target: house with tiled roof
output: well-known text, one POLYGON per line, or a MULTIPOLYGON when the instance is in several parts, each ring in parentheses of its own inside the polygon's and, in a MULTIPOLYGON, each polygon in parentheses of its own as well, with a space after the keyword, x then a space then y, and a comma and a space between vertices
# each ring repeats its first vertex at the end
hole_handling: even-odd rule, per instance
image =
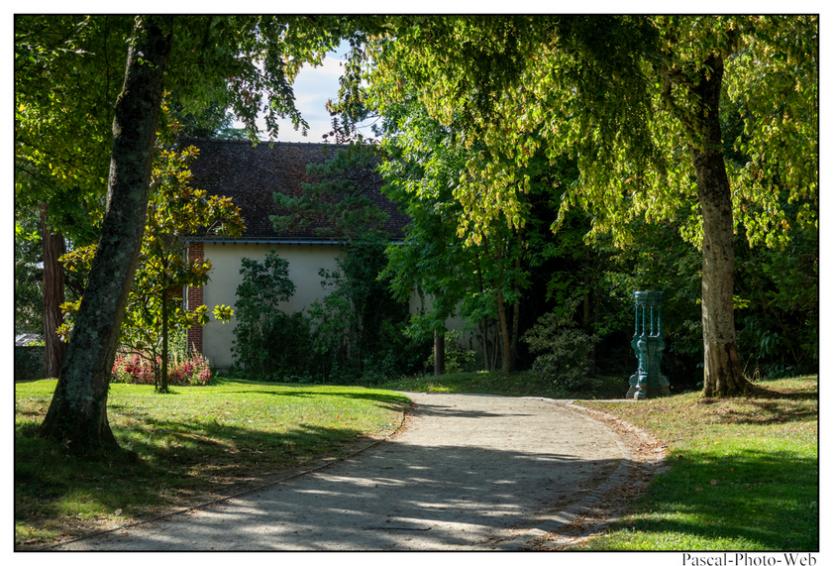
MULTIPOLYGON (((199 156, 191 166, 194 186, 204 189, 210 194, 229 196, 240 207, 246 226, 245 234, 237 238, 209 237, 194 237, 187 242, 190 259, 207 258, 213 263, 209 282, 203 287, 186 289, 186 306, 191 309, 204 303, 211 310, 215 304, 235 305, 236 290, 241 281, 240 268, 242 258, 263 260, 269 251, 277 251, 289 264, 289 275, 296 287, 295 293, 285 307, 288 312, 298 312, 328 293, 321 285, 320 269, 337 269, 337 259, 342 252, 343 242, 327 233, 327 218, 277 231, 269 216, 287 214, 275 202, 273 192, 295 197, 302 193, 304 183, 311 181, 307 172, 308 165, 327 161, 340 147, 332 144, 266 142, 253 146, 249 141, 203 140, 186 140, 200 149, 199 156)), ((203 328, 197 327, 189 330, 189 345, 202 353, 217 367, 230 367, 233 362, 232 352, 234 320, 229 325, 211 321, 203 328)), ((393 241, 400 237, 408 220, 380 192, 381 180, 374 170, 356 172, 366 179, 367 191, 366 196, 387 213, 385 229, 393 241)))

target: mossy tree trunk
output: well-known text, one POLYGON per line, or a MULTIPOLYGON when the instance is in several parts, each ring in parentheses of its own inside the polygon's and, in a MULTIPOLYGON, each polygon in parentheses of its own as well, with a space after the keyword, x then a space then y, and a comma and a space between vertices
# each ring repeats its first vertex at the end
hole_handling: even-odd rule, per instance
POLYGON ((172 40, 171 16, 137 16, 129 47, 123 88, 116 102, 106 211, 100 239, 67 351, 62 372, 41 430, 42 435, 54 439, 77 453, 118 447, 107 420, 107 397, 111 370, 128 293, 132 283, 145 223, 155 133, 158 125, 163 85, 163 76, 172 40))
POLYGON ((703 221, 702 319, 704 348, 704 395, 708 397, 721 397, 747 394, 751 385, 743 376, 737 351, 733 305, 733 288, 735 267, 732 206, 730 187, 725 165, 719 114, 719 108, 723 71, 723 59, 718 56, 711 56, 705 65, 712 71, 702 73, 692 91, 699 100, 700 109, 693 124, 696 136, 692 151, 697 180, 699 200, 703 221))

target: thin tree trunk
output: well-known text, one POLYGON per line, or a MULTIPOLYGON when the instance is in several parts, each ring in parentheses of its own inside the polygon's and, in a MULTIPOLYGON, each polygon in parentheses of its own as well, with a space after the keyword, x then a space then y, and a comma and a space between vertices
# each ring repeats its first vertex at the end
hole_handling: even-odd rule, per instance
POLYGON ((733 307, 734 260, 732 207, 730 188, 722 150, 722 136, 719 119, 719 103, 723 70, 723 59, 713 55, 706 64, 712 70, 708 77, 704 71, 694 92, 699 99, 701 108, 698 130, 699 142, 694 145, 693 152, 701 211, 703 217, 702 326, 704 346, 704 396, 717 397, 746 394, 750 389, 750 384, 743 375, 737 351, 733 307))
POLYGON ((162 325, 162 343, 161 366, 161 383, 159 391, 163 393, 168 393, 168 358, 169 351, 168 330, 168 305, 167 288, 162 293, 162 303, 161 307, 162 325))
POLYGON ((62 315, 60 307, 64 300, 64 271, 58 259, 65 253, 65 241, 61 234, 53 233, 48 226, 48 212, 47 205, 43 204, 41 208, 41 219, 43 262, 43 312, 46 370, 46 377, 59 377, 65 351, 65 343, 61 341, 57 333, 57 329, 62 322, 62 315))
POLYGON ((490 371, 488 341, 486 325, 485 320, 481 320, 478 324, 480 331, 480 335, 482 352, 484 367, 484 371, 490 371))
MULTIPOLYGON (((592 296, 593 294, 592 287, 588 287, 588 288, 584 295, 582 314, 583 326, 588 335, 593 335, 592 322, 592 296)), ((591 364, 592 372, 596 374, 597 368, 597 358, 596 343, 591 348, 591 364)))
MULTIPOLYGON (((489 349, 488 326, 485 318, 480 320, 480 323, 482 330, 481 334, 483 351, 484 368, 487 372, 492 370, 493 366, 490 362, 491 358, 489 349)), ((477 258, 478 266, 477 273, 479 289, 481 296, 484 292, 484 286, 481 257, 480 253, 478 253, 477 258)))
POLYGON ((512 367, 514 368, 516 365, 518 357, 518 341, 519 329, 520 307, 520 300, 515 300, 517 301, 513 304, 512 315, 511 340, 511 353, 512 367))
POLYGON ((590 292, 589 290, 584 293, 583 301, 582 316, 582 326, 589 334, 590 330, 590 292))
MULTIPOLYGON (((516 285, 513 289, 516 298, 513 304, 512 316, 511 339, 511 365, 513 369, 516 367, 518 356, 519 324, 520 326, 520 290, 516 285)), ((514 277, 518 277, 518 275, 521 271, 521 257, 523 246, 523 239, 520 233, 518 233, 518 247, 514 261, 514 277)))
POLYGON ((499 331, 501 343, 501 371, 504 373, 511 373, 512 369, 511 341, 507 317, 505 301, 502 290, 497 292, 497 301, 499 321, 499 331))
POLYGON ((489 339, 491 354, 489 371, 495 371, 497 367, 497 362, 500 349, 498 344, 500 337, 495 324, 494 321, 489 321, 488 329, 489 331, 489 339), (493 333, 493 327, 495 331, 493 333))
POLYGON ((445 372, 445 330, 434 330, 434 375, 443 375, 445 372))
POLYGON ((171 44, 171 16, 138 16, 129 45, 123 88, 116 102, 106 211, 100 239, 64 362, 63 370, 41 429, 44 436, 57 440, 75 452, 84 452, 118 447, 107 420, 106 404, 111 370, 128 293, 131 285, 144 229, 155 132, 158 125, 165 65, 171 44))

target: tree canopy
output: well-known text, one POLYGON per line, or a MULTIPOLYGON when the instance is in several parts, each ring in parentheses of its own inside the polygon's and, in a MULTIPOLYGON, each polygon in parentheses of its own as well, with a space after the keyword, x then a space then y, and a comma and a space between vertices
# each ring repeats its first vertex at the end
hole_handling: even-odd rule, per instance
MULTIPOLYGON (((365 79, 371 110, 396 116, 403 131, 421 127, 421 120, 397 117, 397 105, 408 99, 447 129, 466 150, 466 159, 454 181, 453 194, 463 207, 458 230, 474 244, 501 224, 517 230, 530 215, 524 197, 531 189, 530 161, 542 153, 552 166, 566 159, 577 165, 577 179, 556 179, 554 189, 562 189, 560 211, 552 226, 557 230, 568 209, 581 206, 592 215, 591 235, 610 234, 618 248, 636 244, 630 227, 643 218, 650 222, 673 222, 683 237, 702 249, 704 255, 703 314, 707 392, 722 394, 745 391, 734 345, 733 294, 734 257, 732 232, 741 229, 751 245, 784 246, 795 227, 817 227, 818 26, 816 17, 613 16, 395 18, 388 21, 388 33, 375 36, 357 57, 366 56, 365 79)), ((358 105, 344 103, 346 125, 355 117, 358 105)))

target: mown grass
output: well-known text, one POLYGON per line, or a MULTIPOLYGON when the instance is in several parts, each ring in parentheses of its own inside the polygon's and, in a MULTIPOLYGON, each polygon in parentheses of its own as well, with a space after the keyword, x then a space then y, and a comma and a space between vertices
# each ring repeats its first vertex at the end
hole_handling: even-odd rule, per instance
POLYGON ((659 399, 627 403, 584 402, 587 406, 611 413, 649 431, 668 444, 667 471, 658 476, 628 514, 614 523, 606 534, 591 539, 583 547, 590 550, 763 550, 818 551, 818 380, 816 375, 760 383, 772 394, 756 398, 708 401, 693 393, 659 399))
POLYGON ((499 372, 480 372, 451 373, 440 376, 428 375, 401 378, 383 382, 378 386, 388 389, 404 391, 444 393, 476 393, 515 396, 538 396, 556 398, 606 399, 623 397, 628 388, 627 379, 620 376, 588 379, 587 384, 578 391, 569 391, 547 379, 537 376, 531 372, 518 372, 507 375, 499 372))
POLYGON ((182 505, 199 503, 244 485, 253 484, 272 473, 280 473, 347 452, 362 439, 393 432, 401 420, 401 414, 408 401, 404 396, 389 391, 345 386, 301 386, 223 379, 206 387, 178 387, 169 395, 154 394, 152 386, 120 384, 111 385, 108 409, 110 424, 124 452, 106 457, 79 458, 69 455, 63 448, 37 437, 36 430, 44 415, 55 386, 55 380, 42 380, 16 384, 15 469, 15 545, 45 544, 100 528, 107 528, 182 505))

